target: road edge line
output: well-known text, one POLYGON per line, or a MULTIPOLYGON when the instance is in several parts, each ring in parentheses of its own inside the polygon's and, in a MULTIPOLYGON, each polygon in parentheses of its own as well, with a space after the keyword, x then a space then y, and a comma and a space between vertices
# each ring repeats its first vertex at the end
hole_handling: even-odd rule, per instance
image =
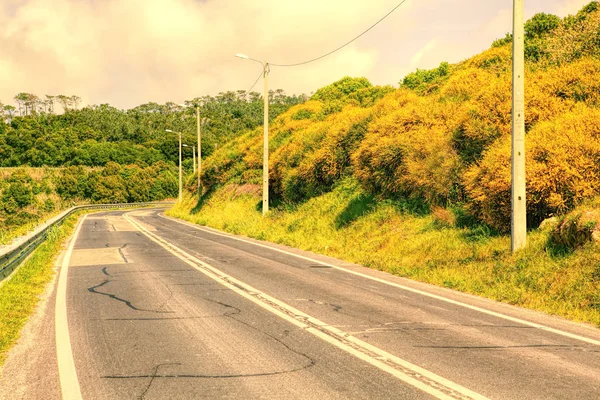
POLYGON ((199 230, 205 232, 261 247, 266 248, 284 254, 296 257, 317 264, 330 267, 335 269, 341 271, 394 287, 417 294, 483 313, 492 316, 531 327, 541 330, 584 342, 595 345, 600 346, 600 340, 596 340, 537 323, 506 315, 480 307, 468 304, 431 293, 392 282, 338 266, 308 257, 296 254, 264 244, 240 238, 230 234, 216 230, 217 229, 202 226, 168 216, 157 214, 161 217, 199 230))
POLYGON ((58 368, 61 391, 63 400, 81 400, 82 396, 75 366, 69 332, 66 301, 68 273, 71 256, 80 230, 87 215, 84 215, 79 222, 70 242, 62 261, 58 282, 56 295, 55 314, 55 337, 58 368))

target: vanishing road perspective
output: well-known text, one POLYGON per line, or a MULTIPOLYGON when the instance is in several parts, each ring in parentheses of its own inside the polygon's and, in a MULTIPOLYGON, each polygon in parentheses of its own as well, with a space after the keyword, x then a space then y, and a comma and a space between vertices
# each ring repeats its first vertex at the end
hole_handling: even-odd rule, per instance
POLYGON ((8 359, 0 386, 2 398, 59 398, 74 399, 191 399, 195 398, 368 399, 538 399, 542 398, 597 399, 600 395, 600 335, 597 330, 538 313, 415 282, 310 253, 226 234, 164 216, 160 208, 92 213, 83 218, 63 258, 58 282, 51 298, 36 317, 36 327, 17 348, 17 356, 8 359), (59 332, 54 332, 54 316, 59 332))
POLYGON ((0 0, 0 231, 0 400, 100 400, 287 399, 600 400, 600 0, 252 0, 0 0))

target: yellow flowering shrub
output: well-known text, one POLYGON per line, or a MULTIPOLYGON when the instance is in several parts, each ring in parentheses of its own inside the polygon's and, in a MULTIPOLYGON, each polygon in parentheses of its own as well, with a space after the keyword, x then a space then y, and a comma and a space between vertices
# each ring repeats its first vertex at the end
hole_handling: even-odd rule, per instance
MULTIPOLYGON (((566 212, 574 207, 583 200, 600 194, 600 110, 580 104, 572 110, 552 120, 539 123, 526 137, 526 149, 527 207, 531 225, 536 225, 548 216, 566 212)), ((511 180, 510 137, 506 137, 496 143, 487 151, 479 164, 472 167, 464 174, 465 187, 470 198, 472 211, 485 222, 499 230, 506 231, 510 228, 511 180)))
POLYGON ((371 113, 369 108, 356 107, 349 105, 340 112, 329 116, 323 121, 314 121, 311 126, 291 137, 288 142, 273 154, 273 161, 271 165, 272 176, 271 180, 275 193, 280 195, 287 201, 297 201, 321 193, 330 189, 336 179, 339 179, 350 165, 350 153, 364 136, 371 113))
MULTIPOLYGON (((310 101, 293 107, 272 122, 270 128, 270 184, 274 197, 293 202, 301 201, 329 190, 343 177, 353 175, 368 192, 379 197, 418 197, 434 205, 446 205, 450 202, 465 202, 476 217, 501 231, 508 231, 510 212, 510 149, 512 94, 512 51, 510 35, 482 53, 455 65, 444 63, 432 71, 420 70, 404 79, 398 89, 371 86, 367 79, 347 77, 319 90, 310 101)), ((592 4, 576 15, 561 20, 556 17, 540 16, 529 24, 525 95, 526 107, 525 111, 529 222, 532 227, 548 216, 569 211, 584 199, 597 195, 600 187, 600 154, 598 132, 600 124, 600 10, 592 4)), ((206 160, 202 179, 208 184, 219 184, 235 180, 245 183, 259 183, 262 170, 262 127, 228 144, 206 160)))
POLYGON ((451 137, 454 113, 448 113, 443 104, 435 97, 424 97, 419 99, 373 121, 364 140, 353 156, 354 174, 370 193, 394 196, 405 195, 415 195, 423 197, 432 203, 448 197, 457 179, 461 161, 452 146, 451 137))

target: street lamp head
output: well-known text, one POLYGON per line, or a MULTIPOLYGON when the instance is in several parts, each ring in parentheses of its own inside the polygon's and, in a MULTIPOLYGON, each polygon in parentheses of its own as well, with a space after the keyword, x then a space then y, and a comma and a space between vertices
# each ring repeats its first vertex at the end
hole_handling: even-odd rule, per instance
POLYGON ((247 59, 250 58, 246 55, 241 53, 237 53, 235 56, 242 59, 247 59))
POLYGON ((189 107, 185 104, 178 104, 178 106, 185 108, 189 107))
POLYGON ((164 131, 171 133, 176 133, 176 132, 169 129, 167 129, 164 131))

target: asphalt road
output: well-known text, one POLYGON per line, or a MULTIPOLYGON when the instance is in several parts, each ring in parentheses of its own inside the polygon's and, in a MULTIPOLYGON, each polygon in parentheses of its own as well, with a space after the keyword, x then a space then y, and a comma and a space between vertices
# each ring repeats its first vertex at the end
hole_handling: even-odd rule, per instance
POLYGON ((439 398, 544 399, 600 399, 600 331, 591 327, 392 276, 314 254, 219 233, 166 218, 158 210, 94 213, 84 220, 68 258, 66 297, 69 346, 64 346, 65 334, 55 332, 51 324, 62 306, 53 307, 57 290, 49 290, 50 306, 40 311, 29 339, 14 350, 21 355, 9 359, 0 384, 2 398, 61 398, 60 387, 65 398, 104 399, 416 399, 439 398), (33 383, 22 377, 20 370, 37 379, 33 383), (74 370, 67 368, 71 359, 74 370), (53 345, 55 333, 58 346, 53 345))

